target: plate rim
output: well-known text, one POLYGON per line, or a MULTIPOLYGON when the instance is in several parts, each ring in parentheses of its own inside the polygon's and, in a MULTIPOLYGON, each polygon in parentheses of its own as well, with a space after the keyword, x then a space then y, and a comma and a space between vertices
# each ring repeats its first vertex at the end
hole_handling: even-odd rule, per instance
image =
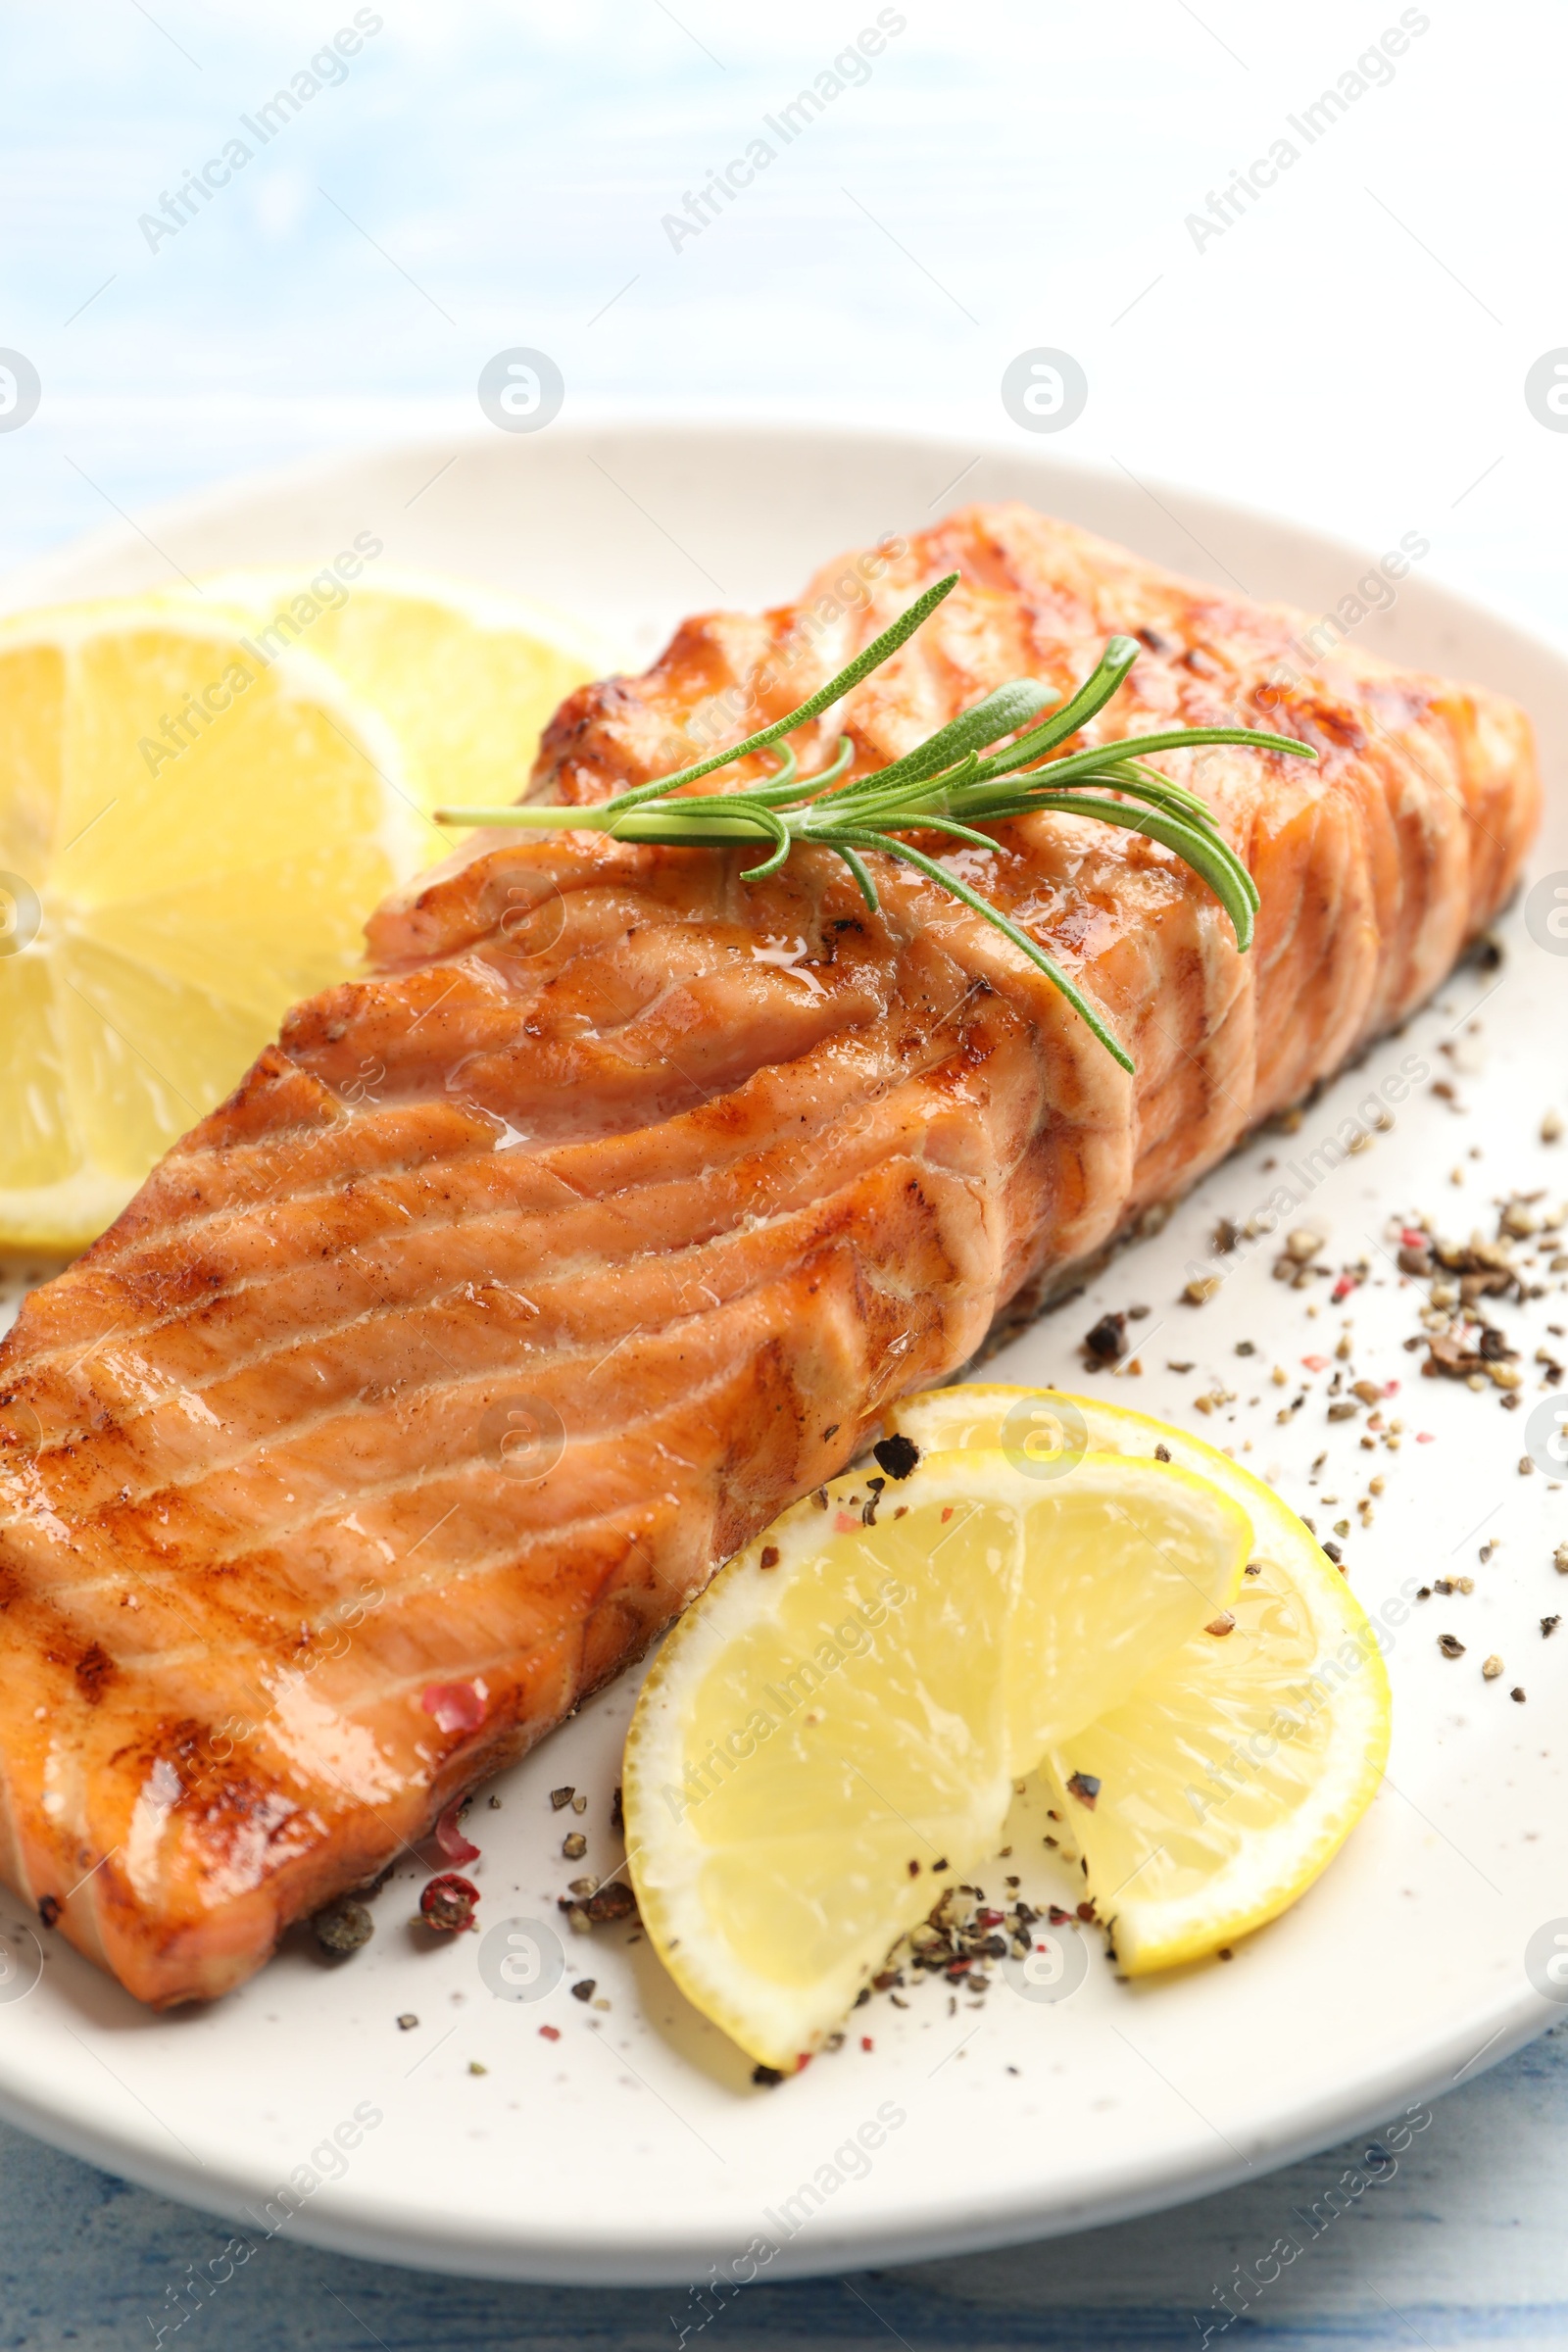
MULTIPOLYGON (((1124 489, 1111 466, 1059 449, 1018 444, 996 428, 972 433, 915 423, 873 424, 857 412, 838 416, 829 408, 802 414, 724 402, 686 402, 680 411, 639 408, 634 402, 590 402, 551 426, 549 447, 621 432, 673 442, 700 433, 739 440, 763 434, 947 452, 971 451, 979 459, 1034 459, 1084 483, 1124 489)), ((495 431, 467 423, 452 431, 368 440, 229 474, 143 509, 148 520, 169 528, 199 520, 216 502, 255 500, 330 479, 340 467, 418 459, 435 452, 494 450, 495 431)), ((1301 518, 1155 473, 1126 480, 1148 497, 1161 491, 1190 509, 1246 526, 1267 525, 1359 568, 1376 560, 1371 544, 1327 531, 1301 518)), ((153 543, 133 522, 122 520, 100 524, 0 571, 0 621, 20 608, 11 599, 69 564, 98 560, 153 543)), ((1557 644, 1529 617, 1432 577, 1409 574, 1403 584, 1405 594, 1505 632, 1531 656, 1555 664, 1568 664, 1568 644, 1557 644)), ((1212 585, 1198 567, 1180 575, 1212 585)))
MULTIPOLYGON (((1156 2164, 1128 2168, 1126 2187, 1101 2190, 1042 2214, 1022 2190, 1010 2206, 988 2196, 984 2208, 936 2221, 923 2209, 901 2223, 812 2228, 806 2249, 786 2241, 768 2267, 768 2282, 977 2255, 1103 2228, 1203 2200, 1377 2129, 1397 2109, 1434 2104, 1488 2073, 1561 2021, 1555 2013, 1521 2017, 1518 1997, 1498 2004, 1507 2013, 1481 2052, 1445 2080, 1432 2079, 1426 2067, 1391 2071, 1342 2109, 1328 2093, 1283 2136, 1253 2139, 1254 2157, 1238 2153, 1184 2172, 1176 2194, 1156 2164)), ((316 2195, 272 2233, 349 2257, 458 2277, 552 2285, 630 2288, 683 2285, 735 2251, 732 2230, 673 2240, 667 2230, 641 2238, 623 2233, 610 2252, 603 2234, 561 2230, 531 2240, 497 2230, 431 2230, 418 2205, 316 2195)), ((245 2198, 265 2195, 262 2180, 198 2173, 114 2132, 74 2126, 0 2082, 0 2119, 66 2153, 177 2203, 245 2229, 245 2198)), ((1444 2047, 1444 2066, 1474 2037, 1455 2032, 1444 2047)))

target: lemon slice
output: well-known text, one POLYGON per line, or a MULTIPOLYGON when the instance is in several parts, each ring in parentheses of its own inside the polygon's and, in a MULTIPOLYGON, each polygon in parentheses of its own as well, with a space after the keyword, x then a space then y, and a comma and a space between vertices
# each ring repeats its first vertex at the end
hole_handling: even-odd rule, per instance
MULTIPOLYGON (((518 800, 526 786, 541 733, 561 703, 575 687, 614 667, 613 647, 551 609, 518 596, 400 569, 368 558, 346 583, 331 566, 311 574, 284 568, 237 569, 203 580, 198 589, 167 592, 182 610, 225 609, 259 646, 298 643, 335 669, 355 698, 380 714, 399 741, 405 784, 425 815, 442 804, 502 806, 518 800)), ((433 859, 467 837, 460 829, 428 834, 425 855, 433 859)))
POLYGON ((0 1246, 74 1250, 109 1224, 165 1149, 232 1088, 292 1002, 350 973, 363 956, 363 916, 428 855, 392 732, 310 654, 292 649, 265 666, 228 623, 152 599, 121 600, 24 616, 0 627, 0 1246))
POLYGON ((1079 1445, 1126 1458, 1148 1458, 1160 1444, 1175 1464, 1220 1488, 1250 1515, 1250 1564, 1223 1633, 1201 1631, 1154 1667, 1127 1699, 1051 1750, 1047 1768, 1123 1973, 1136 1976, 1210 1954, 1280 1914, 1320 1875, 1367 1808, 1384 1774, 1391 1729, 1391 1690, 1374 1630, 1362 1607, 1307 1529, 1268 1488, 1217 1449, 1155 1420, 1092 1398, 984 1385, 934 1392, 900 1404, 890 1421, 922 1448, 994 1447, 1002 1435, 1048 1462, 1064 1463, 1079 1445))
POLYGON ((845 1477, 792 1509, 727 1567, 670 1634, 643 1689, 625 1746, 624 1799, 631 1874, 654 1944, 694 2003, 763 2064, 791 2070, 843 2016, 899 1935, 925 1916, 938 1896, 994 1853, 1016 1777, 1119 1702, 1149 1670, 1229 1603, 1241 1579, 1251 1532, 1246 1513, 1216 1488, 1182 1469, 1109 1455, 1085 1457, 1071 1478, 1047 1483, 998 1451, 928 1455, 904 1482, 884 1481, 875 1506, 866 1477, 845 1477))

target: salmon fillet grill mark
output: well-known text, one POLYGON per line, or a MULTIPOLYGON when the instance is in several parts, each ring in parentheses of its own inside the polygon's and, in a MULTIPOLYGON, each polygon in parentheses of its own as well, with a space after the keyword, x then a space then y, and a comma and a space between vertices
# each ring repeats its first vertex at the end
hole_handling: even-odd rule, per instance
MULTIPOLYGON (((1499 696, 1391 668, 1348 651, 1289 690, 1268 684, 1302 619, 1193 585, 1021 507, 972 508, 862 564, 867 601, 844 612, 830 564, 798 607, 689 621, 651 671, 572 695, 548 731, 530 791, 581 806, 650 780, 791 710, 933 581, 956 567, 962 584, 888 665, 795 739, 807 774, 850 732, 858 773, 898 757, 1004 680, 1030 675, 1064 695, 1118 630, 1148 647, 1092 741, 1174 726, 1257 725, 1306 740, 1319 765, 1228 749, 1159 762, 1202 795, 1262 892, 1255 946, 1244 957, 1208 889, 1168 851, 1082 816, 1032 815, 956 865, 1057 958, 1138 1061, 1129 1079, 1039 971, 986 922, 917 874, 878 858, 879 918, 830 853, 804 848, 762 884, 739 880, 757 855, 615 843, 600 835, 482 836, 370 919, 368 975, 298 1007, 232 1098, 171 1152, 107 1236, 26 1304, 0 1353, 0 1876, 137 1995, 158 2005, 221 1993, 262 1964, 287 1923, 373 1875, 462 1791, 528 1747, 638 1652, 737 1546, 852 1456, 890 1399, 960 1367, 1004 1310, 1060 1278, 1425 999, 1513 888, 1540 810, 1528 721, 1499 696)), ((755 760, 702 789, 760 776, 755 760)))

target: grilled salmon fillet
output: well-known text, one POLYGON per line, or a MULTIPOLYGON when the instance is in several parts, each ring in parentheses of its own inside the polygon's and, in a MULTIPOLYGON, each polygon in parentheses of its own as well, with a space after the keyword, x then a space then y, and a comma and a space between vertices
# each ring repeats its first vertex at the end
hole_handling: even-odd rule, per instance
POLYGON ((1262 892, 1255 947, 1244 956, 1204 884, 1161 847, 1083 817, 1035 815, 954 862, 1052 951, 1137 1058, 1129 1079, 1034 966, 961 904, 883 857, 874 918, 832 855, 805 849, 760 886, 738 878, 757 854, 483 834, 370 918, 368 974, 297 1007, 233 1096, 171 1152, 108 1234, 26 1304, 0 1356, 0 1876, 83 1951, 155 2005, 220 1994, 262 1964, 286 1924, 377 1873, 466 1789, 528 1747, 647 1644, 738 1545, 855 1454, 892 1397, 951 1376, 1006 1311, 1101 1250, 1424 999, 1515 885, 1540 804, 1528 720, 1500 697, 1343 652, 1297 678, 1303 616, 1194 585, 1020 506, 976 508, 824 571, 797 606, 688 621, 651 671, 575 693, 548 730, 530 792, 582 805, 666 772, 791 710, 933 580, 957 567, 962 583, 890 664, 796 740, 808 774, 848 728, 858 771, 896 758, 1003 680, 1032 675, 1064 694, 1119 630, 1148 648, 1090 740, 1176 725, 1258 724, 1311 743, 1319 765, 1227 748, 1165 761, 1205 797, 1262 892))

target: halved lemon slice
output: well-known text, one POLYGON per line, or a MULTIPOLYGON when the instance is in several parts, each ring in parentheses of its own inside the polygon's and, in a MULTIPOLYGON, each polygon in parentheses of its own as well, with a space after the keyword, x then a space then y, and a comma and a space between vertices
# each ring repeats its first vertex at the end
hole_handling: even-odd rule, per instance
MULTIPOLYGON (((607 641, 552 609, 513 594, 366 561, 347 583, 329 566, 312 574, 283 567, 236 569, 202 580, 198 589, 167 592, 183 610, 229 611, 259 647, 298 644, 332 665, 354 697, 378 713, 397 737, 406 786, 426 817, 439 805, 505 806, 522 796, 544 728, 568 692, 614 666, 614 651, 607 641)), ((467 837, 459 830, 429 828, 424 855, 434 859, 467 837)))
POLYGON ((789 1511, 730 1565, 673 1630, 644 1686, 626 1742, 624 1791, 630 1869, 650 1936, 692 2001, 760 2061, 791 2070, 841 2018, 900 1935, 925 1916, 939 1894, 993 1855, 1017 1777, 1118 1703, 1150 1669, 1229 1604, 1241 1580, 1252 1530, 1245 1511, 1212 1485, 1173 1465, 1090 1454, 1066 1480, 1045 1481, 999 1450, 926 1456, 905 1481, 846 1476, 789 1511))
POLYGON ((0 1246, 74 1250, 108 1225, 166 1148, 231 1089, 293 1001, 348 974, 362 958, 364 915, 429 855, 391 730, 348 693, 333 670, 297 649, 265 664, 230 624, 146 598, 69 608, 11 620, 0 630, 0 1246))
POLYGON ((1003 1439, 1063 1466, 1079 1446, 1146 1460, 1161 1446, 1174 1464, 1221 1489, 1250 1516, 1249 1570, 1217 1632, 1201 1630, 1155 1666, 1123 1702, 1052 1748, 1046 1767, 1123 1973, 1136 1976, 1210 1954, 1283 1912, 1321 1874, 1373 1799, 1387 1762, 1392 1697, 1375 1633, 1364 1610, 1302 1522, 1265 1486, 1220 1451, 1155 1420, 1094 1398, 990 1385, 947 1389, 905 1400, 889 1419, 921 1448, 993 1447, 1003 1439))

